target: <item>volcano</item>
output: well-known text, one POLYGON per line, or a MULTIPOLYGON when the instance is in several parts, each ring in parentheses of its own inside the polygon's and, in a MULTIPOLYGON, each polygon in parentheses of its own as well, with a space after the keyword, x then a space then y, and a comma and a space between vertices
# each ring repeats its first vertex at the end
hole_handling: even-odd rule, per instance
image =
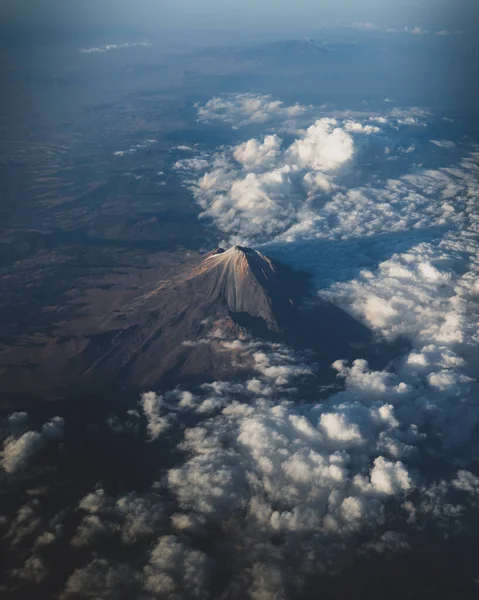
POLYGON ((109 320, 108 329, 112 332, 107 348, 83 374, 88 380, 91 376, 100 381, 118 380, 119 375, 126 383, 143 388, 156 385, 165 379, 173 381, 186 377, 227 376, 226 369, 231 370, 231 356, 227 357, 220 341, 223 336, 235 338, 247 332, 269 339, 279 339, 295 319, 301 297, 307 293, 307 278, 278 263, 256 250, 239 246, 225 250, 221 248, 207 254, 183 271, 159 282, 155 287, 131 302, 109 320))
POLYGON ((295 303, 293 289, 298 289, 299 277, 290 270, 257 251, 239 246, 225 250, 220 248, 209 254, 192 268, 168 281, 161 282, 158 287, 138 300, 135 306, 147 306, 154 308, 157 301, 174 300, 173 294, 178 304, 184 298, 187 304, 186 309, 200 307, 211 316, 231 317, 235 321, 245 319, 256 320, 257 324, 271 331, 281 331, 295 303), (291 288, 292 278, 295 285, 291 288))

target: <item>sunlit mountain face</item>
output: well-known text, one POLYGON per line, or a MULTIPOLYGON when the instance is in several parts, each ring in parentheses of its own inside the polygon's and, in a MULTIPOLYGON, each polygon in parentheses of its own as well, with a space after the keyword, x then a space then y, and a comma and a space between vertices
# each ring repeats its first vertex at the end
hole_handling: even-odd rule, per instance
POLYGON ((356 18, 302 28, 301 37, 272 32, 192 33, 192 28, 154 36, 149 29, 78 30, 73 38, 39 32, 28 41, 12 34, 2 46, 2 97, 0 275, 0 543, 3 558, 0 579, 1 598, 220 600, 472 599, 477 597, 479 492, 477 403, 479 294, 477 82, 470 67, 476 44, 465 26, 430 21, 387 22, 356 18))

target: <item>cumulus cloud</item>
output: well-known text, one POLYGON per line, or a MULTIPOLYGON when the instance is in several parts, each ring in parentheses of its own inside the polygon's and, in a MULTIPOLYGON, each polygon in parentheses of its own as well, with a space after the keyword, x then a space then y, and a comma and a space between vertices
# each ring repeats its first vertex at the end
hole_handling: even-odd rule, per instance
POLYGON ((185 159, 177 161, 174 165, 174 169, 180 171, 201 171, 208 168, 209 164, 207 160, 200 158, 193 158, 191 159, 185 159))
POLYGON ((130 546, 149 539, 159 532, 164 524, 165 516, 161 501, 158 496, 154 494, 139 496, 133 493, 115 499, 108 496, 101 487, 81 499, 78 506, 79 510, 85 514, 71 542, 72 546, 79 547, 91 546, 105 539, 115 540, 126 546, 130 546))
POLYGON ((233 94, 220 97, 215 97, 206 102, 205 106, 197 105, 198 120, 204 122, 219 121, 231 125, 235 128, 252 124, 259 124, 274 120, 296 118, 307 111, 307 107, 296 104, 288 107, 281 101, 272 99, 271 95, 258 95, 247 93, 233 94))
MULTIPOLYGON (((287 159, 290 159, 292 164, 300 168, 309 168, 315 171, 327 171, 336 169, 344 163, 351 159, 354 147, 352 138, 340 127, 336 119, 323 118, 317 121, 306 130, 306 134, 300 139, 296 140, 287 150, 287 159)), ((350 131, 354 130, 354 124, 350 121, 346 121, 345 129, 350 131)), ((363 128, 359 125, 360 131, 363 128)))
POLYGON ((18 438, 13 438, 7 439, 4 443, 2 457, 2 466, 7 473, 12 473, 17 471, 28 464, 31 458, 43 447, 44 441, 40 434, 32 431, 28 431, 18 438))
POLYGON ((255 139, 251 139, 237 146, 233 153, 235 160, 249 169, 270 164, 274 164, 280 152, 281 144, 282 140, 277 135, 267 135, 262 142, 255 139))
MULTIPOLYGON (((262 563, 266 540, 280 534, 288 545, 288 561, 295 561, 295 540, 299 539, 296 558, 304 562, 323 560, 349 541, 352 532, 368 530, 387 523, 389 510, 396 514, 401 501, 411 521, 418 525, 426 517, 440 520, 462 514, 465 506, 475 505, 479 496, 478 477, 465 470, 449 482, 425 483, 432 477, 427 469, 421 471, 421 455, 426 444, 444 459, 454 461, 455 451, 451 443, 467 448, 469 441, 466 431, 471 432, 479 417, 471 405, 464 411, 464 403, 470 402, 470 379, 461 372, 466 362, 447 346, 429 343, 421 352, 411 351, 394 370, 373 371, 364 360, 356 360, 350 366, 341 360, 333 365, 345 384, 344 389, 320 401, 298 401, 304 388, 298 387, 296 400, 262 392, 267 385, 263 379, 267 370, 242 385, 250 401, 232 396, 218 414, 187 430, 181 448, 185 453, 185 463, 168 472, 169 487, 178 499, 182 512, 174 517, 182 529, 193 531, 211 524, 228 523, 228 531, 237 545, 258 565, 262 563), (450 504, 447 498, 453 488, 466 494, 459 505, 450 504), (463 419, 472 419, 469 425, 463 419)), ((389 532, 362 547, 364 552, 404 552, 409 546, 406 535, 389 532)), ((443 281, 439 269, 417 266, 425 281, 443 281)), ((375 327, 387 328, 391 316, 385 313, 375 327)), ((283 588, 281 577, 262 585, 283 588)), ((249 584, 251 594, 258 584, 251 570, 249 584)), ((271 553, 263 568, 267 574, 271 565, 271 553)), ((281 571, 281 551, 276 557, 276 567, 281 571)), ((271 348, 265 355, 270 362, 275 353, 271 348)))
POLYGON ((165 409, 167 406, 164 401, 162 396, 158 396, 153 392, 149 392, 142 394, 141 405, 147 421, 147 427, 149 436, 151 440, 154 440, 169 428, 171 417, 165 409))
POLYGON ((255 375, 244 384, 221 381, 202 384, 197 392, 193 393, 187 390, 177 389, 167 391, 163 396, 151 391, 142 394, 141 403, 147 422, 147 428, 150 439, 157 439, 174 425, 182 412, 188 411, 203 416, 217 412, 234 399, 242 399, 259 396, 263 397, 281 393, 291 393, 295 390, 293 382, 311 376, 313 372, 313 366, 307 363, 296 353, 284 345, 255 340, 242 335, 242 339, 235 339, 223 331, 220 324, 208 337, 192 342, 186 342, 187 345, 202 345, 215 344, 219 351, 234 352, 236 365, 242 365, 245 371, 255 375))
POLYGON ((29 416, 25 413, 14 413, 7 418, 5 435, 3 443, 3 449, 1 453, 1 466, 7 473, 12 474, 24 468, 29 465, 33 458, 45 445, 49 441, 57 440, 63 438, 64 428, 64 420, 60 417, 55 417, 44 424, 40 432, 34 431, 26 431, 29 416))
POLYGON ((61 598, 65 600, 71 598, 101 598, 118 596, 124 593, 129 588, 124 584, 126 583, 130 572, 126 565, 111 564, 107 559, 95 558, 88 565, 75 569, 69 578, 62 594, 61 598))
POLYGON ((395 254, 389 259, 380 263, 375 270, 363 269, 357 277, 349 281, 334 284, 322 293, 368 324, 372 329, 389 339, 407 338, 413 348, 400 365, 398 372, 404 379, 406 395, 413 391, 414 403, 407 410, 405 404, 400 408, 421 427, 426 422, 440 435, 444 448, 469 443, 471 433, 479 418, 479 413, 471 402, 477 371, 474 366, 474 349, 477 344, 477 319, 479 308, 476 282, 479 275, 478 251, 475 218, 477 198, 476 176, 478 169, 475 157, 462 162, 462 170, 446 170, 439 194, 446 198, 455 197, 455 210, 451 211, 457 218, 448 220, 448 231, 440 240, 414 245, 409 251, 395 254), (448 177, 452 173, 458 178, 457 187, 452 187, 448 177))
MULTIPOLYGON (((321 194, 328 193, 335 188, 334 177, 336 171, 353 159, 354 149, 353 135, 370 134, 380 130, 376 125, 357 123, 348 118, 344 125, 334 118, 321 118, 300 134, 298 138, 288 145, 276 135, 268 135, 261 139, 250 139, 213 156, 208 167, 199 179, 193 180, 191 175, 198 172, 195 164, 189 173, 185 171, 186 164, 177 165, 189 183, 197 201, 203 209, 203 216, 212 218, 222 230, 241 241, 269 239, 299 222, 304 223, 315 219, 315 214, 310 209, 310 203, 321 194)), ((201 167, 207 159, 202 157, 201 167)))
MULTIPOLYGON (((359 123, 354 121, 349 120, 344 123, 344 129, 351 132, 356 133, 363 133, 367 135, 380 132, 381 131, 379 127, 372 125, 359 123)), ((380 116, 377 120, 378 122, 382 122, 380 116)))
POLYGON ((453 171, 446 169, 420 169, 385 180, 381 175, 361 181, 359 185, 351 185, 361 172, 355 174, 350 166, 359 162, 372 143, 384 148, 385 160, 398 160, 401 156, 417 152, 416 144, 390 145, 390 129, 413 126, 426 127, 429 112, 418 108, 403 109, 395 107, 384 116, 374 116, 353 120, 350 116, 343 118, 320 118, 288 144, 275 134, 269 134, 262 138, 253 138, 209 156, 204 153, 189 171, 186 164, 181 165, 180 173, 203 211, 202 216, 210 218, 229 238, 227 243, 281 243, 309 239, 349 239, 400 231, 410 232, 458 223, 462 220, 462 210, 469 183, 462 176, 463 171, 453 171), (454 204, 448 200, 455 196, 454 204))
POLYGON ((26 581, 35 584, 41 583, 47 579, 48 573, 42 560, 38 556, 32 555, 27 559, 22 567, 13 571, 12 574, 13 578, 18 579, 23 582, 26 581))
POLYGON ((204 553, 190 548, 176 536, 171 535, 160 538, 151 553, 149 561, 144 570, 145 578, 144 589, 156 598, 162 598, 170 600, 197 599, 208 598, 208 573, 210 560, 204 553))
POLYGON ((221 415, 186 432, 182 447, 191 456, 182 467, 171 470, 168 477, 171 489, 177 494, 182 508, 213 520, 231 518, 240 510, 248 512, 254 526, 265 532, 306 532, 320 534, 326 537, 346 535, 350 531, 369 525, 383 518, 383 499, 406 492, 414 486, 406 467, 401 463, 378 455, 371 464, 365 457, 377 451, 368 436, 390 430, 392 422, 381 418, 378 405, 370 413, 352 405, 327 406, 309 405, 301 410, 286 400, 279 403, 259 398, 253 405, 233 402, 223 409, 221 415), (354 420, 354 410, 358 410, 361 421, 354 420))
MULTIPOLYGON (((216 341, 250 359, 252 371, 243 381, 215 381, 190 390, 174 389, 159 396, 149 393, 153 416, 170 414, 170 429, 178 428, 177 462, 149 492, 111 496, 101 486, 80 498, 75 510, 74 529, 69 538, 70 549, 97 553, 91 562, 76 566, 64 585, 63 598, 117 596, 120 590, 135 598, 145 594, 160 598, 210 598, 217 574, 230 573, 222 588, 226 597, 298 597, 310 574, 316 574, 321 564, 335 565, 361 532, 360 553, 391 554, 408 551, 407 526, 420 530, 426 522, 457 520, 479 503, 479 479, 465 468, 448 480, 436 480, 422 459, 433 452, 443 460, 454 460, 446 429, 455 427, 457 415, 448 388, 466 400, 467 385, 459 395, 457 379, 448 377, 466 364, 450 348, 439 350, 433 345, 408 353, 394 370, 373 371, 364 359, 349 364, 339 359, 333 366, 344 385, 323 394, 315 383, 315 368, 287 346, 247 338, 232 341, 218 333, 216 341), (134 549, 136 560, 128 565, 108 555, 110 547, 134 549), (443 376, 436 382, 437 392, 429 393, 427 379, 440 368, 443 376), (390 529, 391 516, 397 526, 399 515, 405 515, 400 534, 390 529), (280 574, 286 569, 295 574, 294 585, 280 574)), ((17 540, 36 537, 35 552, 15 577, 38 581, 49 575, 41 551, 56 538, 53 520, 48 526, 36 517, 38 505, 25 505, 11 534, 17 540)), ((437 280, 438 274, 425 268, 425 278, 437 280)), ((22 426, 21 416, 11 419, 22 426)))

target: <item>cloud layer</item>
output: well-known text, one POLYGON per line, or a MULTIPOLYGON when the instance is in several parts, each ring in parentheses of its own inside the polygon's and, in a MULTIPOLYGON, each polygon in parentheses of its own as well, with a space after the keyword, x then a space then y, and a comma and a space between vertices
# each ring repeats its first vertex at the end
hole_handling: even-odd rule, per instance
MULTIPOLYGON (((202 216, 210 219, 228 236, 227 243, 266 244, 322 239, 343 240, 396 232, 457 226, 463 221, 469 183, 464 178, 462 170, 421 168, 416 142, 412 142, 412 130, 427 127, 428 114, 425 110, 393 108, 382 114, 328 117, 319 118, 306 128, 301 127, 307 113, 313 118, 310 108, 303 107, 301 123, 291 123, 282 138, 276 132, 248 139, 232 147, 224 147, 211 154, 204 152, 196 157, 176 162, 175 168, 190 188, 203 211, 202 216), (397 142, 403 136, 404 146, 397 142)), ((207 113, 210 120, 236 123, 238 127, 258 121, 258 107, 270 106, 265 113, 272 124, 289 108, 264 96, 257 97, 234 95, 212 101, 197 109, 202 119, 207 113)), ((444 150, 455 148, 453 141, 431 141, 444 150)))

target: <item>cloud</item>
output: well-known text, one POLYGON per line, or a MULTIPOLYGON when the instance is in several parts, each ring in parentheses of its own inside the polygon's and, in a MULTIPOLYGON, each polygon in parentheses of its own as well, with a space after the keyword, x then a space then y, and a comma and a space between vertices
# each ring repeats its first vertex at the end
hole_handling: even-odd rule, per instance
MULTIPOLYGON (((88 564, 76 564, 64 585, 62 598, 118 596, 121 591, 135 598, 145 594, 161 598, 210 598, 220 575, 229 572, 221 588, 225 596, 253 597, 268 594, 286 598, 299 596, 308 582, 308 573, 317 574, 320 565, 339 566, 345 552, 356 546, 357 534, 361 533, 360 553, 392 554, 409 550, 409 530, 420 531, 427 523, 457 521, 479 504, 479 479, 464 467, 449 479, 439 479, 428 467, 427 456, 454 463, 455 452, 449 444, 448 429, 458 426, 464 431, 464 422, 457 422, 457 397, 467 398, 467 386, 451 376, 466 366, 451 348, 440 350, 433 345, 409 352, 393 369, 378 371, 359 359, 349 364, 339 359, 333 366, 343 384, 322 392, 315 378, 316 370, 307 357, 279 344, 247 338, 232 341, 219 334, 205 343, 222 343, 226 349, 234 344, 238 361, 248 359, 253 368, 242 381, 216 381, 188 390, 176 388, 159 396, 151 392, 148 406, 170 418, 170 438, 175 441, 176 464, 167 469, 150 491, 111 496, 100 486, 79 499, 73 515, 64 514, 49 522, 38 518, 38 504, 26 505, 11 526, 10 540, 36 540, 20 577, 31 581, 50 576, 42 548, 59 538, 54 528, 68 522, 68 551, 72 557, 96 555, 88 564), (111 556, 111 547, 122 556, 121 548, 129 548, 136 558, 127 562, 111 556), (434 392, 428 391, 428 378, 440 368, 442 375, 434 392), (294 585, 280 574, 286 570, 294 576, 294 585), (401 526, 400 533, 391 530, 391 522, 401 526), (451 385, 456 389, 454 397, 449 395, 451 385)), ((440 270, 419 269, 429 281, 440 281, 440 270)), ((26 419, 17 416, 11 420, 23 427, 26 419)), ((149 460, 161 462, 161 454, 149 454, 149 460)))
POLYGON ((352 22, 351 24, 344 26, 349 28, 367 31, 376 31, 381 29, 381 27, 371 22, 352 22))
POLYGON ((410 549, 410 545, 405 534, 394 531, 387 531, 382 535, 378 541, 365 543, 360 551, 361 553, 374 552, 381 554, 389 553, 388 554, 394 553, 394 554, 406 552, 410 549))
POLYGON ((71 598, 101 598, 109 596, 113 597, 123 594, 128 588, 125 584, 130 572, 126 565, 110 564, 108 560, 99 558, 95 558, 88 564, 80 568, 75 569, 67 581, 64 591, 60 597, 63 600, 71 598))
POLYGON ((184 159, 177 161, 173 166, 174 169, 178 171, 184 171, 188 172, 195 171, 201 171, 207 169, 209 165, 208 161, 202 158, 194 158, 190 159, 184 159))
MULTIPOLYGON (((382 130, 378 127, 373 125, 368 124, 364 124, 348 120, 344 124, 344 129, 349 132, 358 133, 363 133, 369 135, 374 133, 378 133, 382 130)), ((382 122, 379 119, 378 122, 382 122)))
POLYGON ((44 445, 44 441, 41 435, 36 432, 28 431, 18 438, 13 438, 7 439, 4 443, 2 457, 2 468, 8 473, 13 473, 19 470, 28 464, 30 460, 44 445))
MULTIPOLYGON (((338 126, 336 119, 323 118, 317 121, 306 130, 306 134, 291 145, 286 152, 288 160, 295 166, 301 168, 309 168, 315 171, 333 171, 352 158, 354 146, 352 137, 338 126)), ((354 127, 353 123, 348 121, 344 129, 351 131, 354 127)))
POLYGON ((459 30, 441 30, 437 32, 436 35, 441 36, 461 35, 463 32, 459 30))
POLYGON ((282 140, 277 135, 267 135, 262 142, 255 139, 251 139, 237 146, 232 155, 236 161, 248 169, 253 169, 257 167, 274 164, 279 156, 281 147, 282 140))
POLYGON ((166 406, 162 396, 158 396, 153 392, 147 392, 142 394, 141 405, 147 421, 147 427, 149 436, 152 441, 169 428, 171 419, 170 415, 164 413, 166 406))
MULTIPOLYGON (((429 31, 417 25, 412 26, 408 25, 401 28, 388 26, 367 21, 357 21, 341 26, 344 28, 367 32, 376 32, 392 34, 404 34, 404 33, 412 35, 425 35, 429 34, 429 31)), ((462 33, 462 31, 454 30, 449 30, 443 29, 432 33, 439 36, 457 35, 462 33)))
POLYGON ((216 226, 227 234, 227 244, 289 243, 309 239, 349 239, 401 231, 410 232, 452 224, 461 220, 461 210, 464 204, 461 194, 468 184, 457 175, 444 169, 414 169, 414 173, 384 180, 385 162, 378 161, 376 175, 363 179, 361 169, 355 174, 353 167, 366 160, 373 148, 382 149, 385 161, 403 161, 402 156, 420 152, 415 142, 391 145, 391 136, 402 128, 425 126, 431 117, 428 111, 415 107, 406 109, 394 107, 383 116, 319 118, 305 130, 298 129, 294 140, 287 143, 274 133, 261 138, 251 138, 235 146, 223 148, 210 155, 204 153, 190 169, 183 162, 179 171, 203 210, 202 216, 213 220, 216 226), (460 198, 454 205, 447 199, 453 195, 460 198))
POLYGON ((154 494, 139 496, 133 493, 115 499, 107 495, 101 487, 79 500, 78 508, 84 515, 70 543, 75 547, 89 547, 107 539, 113 540, 125 546, 130 546, 149 539, 160 532, 165 520, 165 516, 162 504, 158 496, 154 494))
POLYGON ((28 418, 27 413, 14 413, 7 418, 7 435, 4 439, 3 444, 3 449, 1 453, 1 466, 7 473, 12 474, 24 468, 29 465, 35 455, 44 447, 47 442, 57 440, 63 438, 64 428, 64 420, 60 417, 55 417, 45 423, 40 432, 32 431, 25 431, 27 426, 28 418))
POLYGON ((118 157, 134 154, 139 151, 146 149, 151 146, 157 143, 159 141, 155 139, 147 139, 127 149, 123 150, 118 150, 113 153, 113 156, 118 157))
POLYGON ((12 574, 13 578, 18 579, 22 582, 26 581, 35 584, 41 583, 47 579, 48 573, 42 560, 38 556, 32 555, 25 562, 22 568, 13 570, 12 574))
POLYGON ((413 27, 407 26, 404 29, 405 32, 410 34, 413 35, 428 35, 426 34, 430 33, 417 25, 413 27))
MULTIPOLYGON (((203 216, 212 218, 221 229, 239 240, 267 239, 286 229, 303 216, 308 219, 308 204, 303 204, 304 197, 308 195, 312 201, 319 193, 331 191, 334 187, 333 176, 335 171, 349 162, 354 155, 354 140, 350 132, 357 134, 369 134, 379 131, 378 127, 347 120, 344 129, 337 119, 323 118, 317 120, 289 145, 276 135, 268 135, 261 139, 250 139, 213 156, 210 160, 211 167, 196 181, 191 179, 191 174, 197 172, 196 166, 188 173, 183 171, 185 179, 190 176, 190 185, 197 201, 203 209, 203 216)), ((201 167, 207 159, 202 157, 201 167)), ((182 163, 181 168, 188 166, 182 163)))
POLYGON ((247 93, 233 94, 220 97, 215 97, 206 102, 205 106, 196 105, 198 120, 206 123, 217 121, 231 125, 235 128, 253 124, 259 124, 274 120, 295 118, 305 113, 308 109, 304 106, 297 104, 290 106, 285 106, 283 102, 274 99, 269 95, 258 95, 247 93))
POLYGON ((146 41, 132 42, 128 42, 117 44, 108 44, 103 46, 95 47, 86 47, 78 49, 79 52, 86 54, 93 54, 104 53, 128 48, 141 47, 151 47, 152 45, 150 42, 145 40, 146 41))
POLYGON ((436 145, 440 148, 449 149, 453 149, 457 146, 455 142, 451 140, 430 140, 432 144, 436 145))
POLYGON ((210 561, 204 553, 189 548, 175 536, 169 535, 160 538, 151 553, 149 561, 144 570, 145 578, 144 589, 156 598, 162 598, 170 600, 197 599, 205 599, 210 597, 208 593, 208 573, 210 561))

